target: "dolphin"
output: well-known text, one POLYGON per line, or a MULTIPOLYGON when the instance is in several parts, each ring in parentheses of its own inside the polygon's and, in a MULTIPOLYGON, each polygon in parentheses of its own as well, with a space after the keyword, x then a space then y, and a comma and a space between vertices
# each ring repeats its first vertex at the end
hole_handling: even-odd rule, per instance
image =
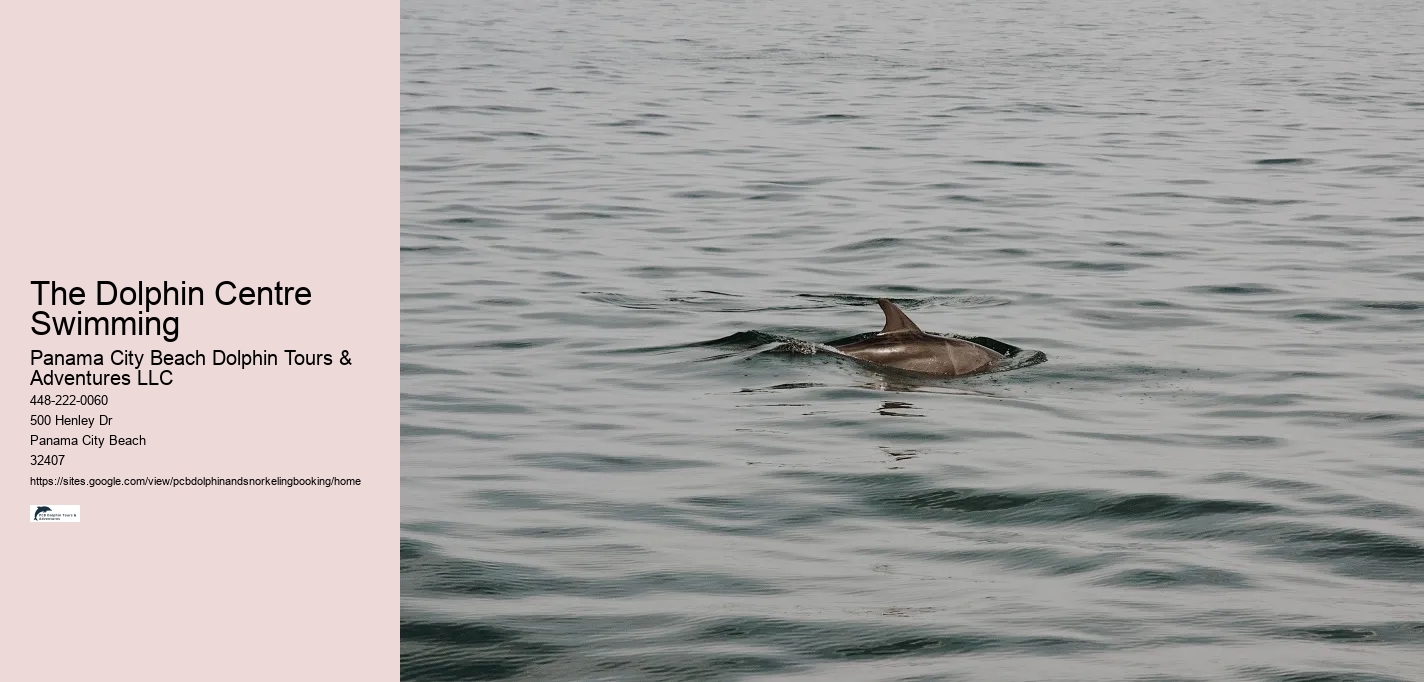
POLYGON ((865 362, 897 369, 948 377, 962 376, 986 371, 1006 356, 985 346, 966 340, 933 335, 924 332, 897 306, 886 298, 880 298, 876 302, 884 312, 886 320, 882 330, 870 338, 834 347, 842 353, 865 362))

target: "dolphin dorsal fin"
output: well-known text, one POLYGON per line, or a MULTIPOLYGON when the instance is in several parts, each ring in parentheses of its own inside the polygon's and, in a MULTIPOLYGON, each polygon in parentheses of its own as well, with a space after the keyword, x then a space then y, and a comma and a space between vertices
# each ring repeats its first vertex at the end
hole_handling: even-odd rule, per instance
POLYGON ((885 334, 899 332, 921 332, 918 326, 897 306, 886 298, 879 298, 877 303, 885 313, 886 320, 884 327, 880 333, 885 334))

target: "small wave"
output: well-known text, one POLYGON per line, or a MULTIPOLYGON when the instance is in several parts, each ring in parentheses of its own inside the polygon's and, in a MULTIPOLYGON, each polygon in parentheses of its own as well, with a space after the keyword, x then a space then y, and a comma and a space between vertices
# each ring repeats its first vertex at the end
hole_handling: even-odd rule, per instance
POLYGON ((1284 293, 1283 291, 1269 285, 1253 283, 1245 283, 1230 285, 1204 285, 1187 287, 1185 290, 1193 293, 1240 296, 1284 293))
POLYGON ((916 249, 916 241, 893 237, 879 237, 854 242, 829 248, 828 251, 835 252, 857 252, 880 249, 916 249))
POLYGON ((984 165, 1003 166, 1021 168, 1043 168, 1064 167, 1064 164, 1059 164, 1046 162, 1030 161, 994 160, 974 160, 969 163, 980 165, 984 165))

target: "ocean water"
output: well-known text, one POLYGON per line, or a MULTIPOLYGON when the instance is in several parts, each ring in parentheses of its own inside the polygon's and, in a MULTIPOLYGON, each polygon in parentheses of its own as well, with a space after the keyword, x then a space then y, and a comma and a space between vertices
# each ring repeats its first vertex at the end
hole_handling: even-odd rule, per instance
POLYGON ((402 8, 402 678, 413 680, 1167 680, 1368 681, 1424 679, 1424 42, 1424 7, 1416 2, 1108 0, 816 2, 812 1, 407 1, 402 8), (1044 364, 944 381, 875 371, 815 345, 880 328, 876 297, 893 298, 927 331, 987 337, 1047 354, 1044 364))

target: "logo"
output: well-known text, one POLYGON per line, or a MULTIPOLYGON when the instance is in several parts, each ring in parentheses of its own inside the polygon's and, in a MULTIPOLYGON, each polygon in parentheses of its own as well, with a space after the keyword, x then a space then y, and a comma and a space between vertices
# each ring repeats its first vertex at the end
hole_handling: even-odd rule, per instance
POLYGON ((80 505, 30 505, 30 512, 31 522, 80 522, 80 505))

